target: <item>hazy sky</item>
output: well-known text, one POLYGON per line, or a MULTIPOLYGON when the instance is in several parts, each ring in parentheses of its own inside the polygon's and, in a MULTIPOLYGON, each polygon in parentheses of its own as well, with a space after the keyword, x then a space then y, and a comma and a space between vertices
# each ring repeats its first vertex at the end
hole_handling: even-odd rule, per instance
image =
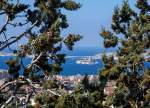
MULTIPOLYGON (((103 47, 103 41, 99 34, 102 25, 103 26, 107 28, 110 28, 111 24, 111 20, 113 11, 115 6, 121 6, 123 0, 74 0, 82 4, 82 8, 77 11, 63 11, 67 16, 69 25, 70 25, 67 29, 62 32, 62 35, 65 36, 70 33, 73 33, 82 35, 84 37, 81 41, 76 44, 76 47, 86 47, 84 46, 91 47, 103 47)), ((23 31, 17 31, 12 32, 13 28, 8 34, 12 36, 13 35, 17 34, 23 31)), ((129 0, 131 7, 133 7, 135 3, 136 0, 129 0)), ((34 1, 32 0, 20 0, 23 1, 26 3, 31 3, 34 1)), ((5 17, 1 17, 0 20, 0 22, 5 22, 5 17)), ((23 39, 20 43, 24 42, 27 39, 23 39)), ((0 25, 1 27, 1 23, 0 25)))
MULTIPOLYGON (((68 17, 68 20, 70 25, 68 29, 63 32, 63 34, 66 34, 70 32, 77 33, 78 33, 84 36, 84 38, 76 45, 79 46, 103 47, 103 44, 102 39, 99 35, 99 33, 102 25, 103 26, 107 28, 110 28, 111 24, 112 13, 115 6, 121 6, 123 0, 75 0, 78 1, 82 4, 82 8, 75 12, 66 12, 68 17)), ((137 0, 129 0, 131 7, 134 7, 135 1, 137 0)))

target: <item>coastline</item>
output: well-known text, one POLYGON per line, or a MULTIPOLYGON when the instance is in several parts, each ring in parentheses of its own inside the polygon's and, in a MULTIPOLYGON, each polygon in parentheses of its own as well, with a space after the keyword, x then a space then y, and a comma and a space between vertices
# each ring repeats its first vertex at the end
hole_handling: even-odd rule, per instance
MULTIPOLYGON (((65 61, 67 62, 61 66, 63 66, 63 72, 62 70, 59 76, 65 77, 70 76, 83 76, 87 73, 89 75, 97 75, 97 72, 101 69, 103 65, 101 60, 102 58, 102 54, 104 53, 98 53, 100 54, 96 54, 92 56, 66 56, 66 59, 69 59, 65 61), (98 61, 100 63, 92 65, 86 64, 77 64, 76 61, 81 59, 88 58, 86 57, 90 57, 94 60, 98 61), (70 67, 68 70, 68 66, 70 67)), ((14 54, 10 53, 4 53, 0 52, 0 57, 2 57, 2 59, 0 63, 2 63, 0 67, 0 72, 3 71, 5 71, 6 72, 8 68, 4 62, 4 61, 7 57, 8 60, 10 55, 11 58, 11 56, 15 56, 14 54), (3 70, 4 69, 6 70, 3 70)), ((146 61, 146 67, 150 68, 149 62, 150 64, 150 57, 149 53, 145 53, 142 55, 146 58, 145 63, 146 61)), ((32 55, 30 55, 25 58, 25 59, 24 65, 28 65, 26 64, 30 63, 30 61, 32 57, 32 55)), ((108 56, 117 54, 113 52, 110 52, 105 54, 109 55, 108 56)), ((19 72, 22 73, 22 70, 19 72)), ((117 58, 114 59, 117 60, 117 58)))
MULTIPOLYGON (((68 56, 64 57, 67 59, 72 58, 84 58, 91 57, 93 59, 102 59, 102 57, 103 53, 99 53, 91 56, 85 56, 87 55, 83 56, 77 56, 79 55, 75 56, 68 56)), ((0 52, 0 56, 14 56, 16 55, 12 53, 0 52)), ((107 52, 106 55, 109 56, 113 55, 116 61, 118 59, 116 55, 116 52, 107 52)), ((143 53, 144 58, 149 59, 150 59, 150 54, 149 56, 150 52, 150 51, 146 51, 148 52, 143 53)), ((32 58, 33 58, 33 55, 27 55, 27 57, 32 58)))

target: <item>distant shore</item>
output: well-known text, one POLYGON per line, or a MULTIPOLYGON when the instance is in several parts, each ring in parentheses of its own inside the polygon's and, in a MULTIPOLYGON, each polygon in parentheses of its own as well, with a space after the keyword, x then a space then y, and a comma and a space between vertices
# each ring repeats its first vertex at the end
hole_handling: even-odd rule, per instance
MULTIPOLYGON (((91 57, 93 59, 102 59, 102 57, 103 53, 99 53, 97 54, 96 54, 92 56, 68 56, 64 57, 67 59, 72 58, 84 58, 91 57)), ((149 50, 148 52, 144 53, 143 54, 144 57, 146 61, 150 61, 150 54, 149 56, 150 52, 149 50)), ((11 53, 4 52, 0 52, 0 56, 15 56, 15 54, 11 53)), ((119 60, 118 59, 115 52, 107 52, 106 55, 108 56, 113 55, 115 60, 119 60)), ((27 57, 31 58, 34 56, 32 55, 27 55, 27 57)))

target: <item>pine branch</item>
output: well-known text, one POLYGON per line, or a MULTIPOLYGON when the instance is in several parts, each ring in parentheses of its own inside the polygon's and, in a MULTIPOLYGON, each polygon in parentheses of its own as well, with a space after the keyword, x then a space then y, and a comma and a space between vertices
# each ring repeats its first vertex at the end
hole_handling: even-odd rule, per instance
POLYGON ((5 108, 5 106, 9 104, 13 99, 14 97, 15 99, 15 96, 11 96, 1 107, 1 108, 5 108))
POLYGON ((38 57, 34 60, 33 60, 29 66, 27 66, 27 69, 29 69, 37 62, 38 62, 39 59, 43 56, 43 52, 41 52, 38 57))
POLYGON ((9 21, 9 17, 7 16, 5 23, 1 29, 0 32, 0 34, 3 32, 7 25, 9 21))
MULTIPOLYGON (((6 48, 8 46, 18 41, 19 40, 27 33, 31 30, 32 30, 32 28, 37 24, 37 20, 31 27, 24 32, 18 36, 15 37, 15 40, 13 40, 4 45, 5 46, 0 47, 0 50, 2 50, 6 48)), ((8 40, 10 40, 9 38, 8 40)))

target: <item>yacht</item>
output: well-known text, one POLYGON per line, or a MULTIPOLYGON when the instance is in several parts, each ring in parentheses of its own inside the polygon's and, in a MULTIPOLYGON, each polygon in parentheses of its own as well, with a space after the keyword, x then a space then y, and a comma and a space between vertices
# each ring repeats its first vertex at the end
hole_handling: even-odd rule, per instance
POLYGON ((77 64, 84 64, 88 65, 97 64, 98 62, 93 59, 91 58, 93 57, 87 57, 77 60, 76 61, 77 64))

